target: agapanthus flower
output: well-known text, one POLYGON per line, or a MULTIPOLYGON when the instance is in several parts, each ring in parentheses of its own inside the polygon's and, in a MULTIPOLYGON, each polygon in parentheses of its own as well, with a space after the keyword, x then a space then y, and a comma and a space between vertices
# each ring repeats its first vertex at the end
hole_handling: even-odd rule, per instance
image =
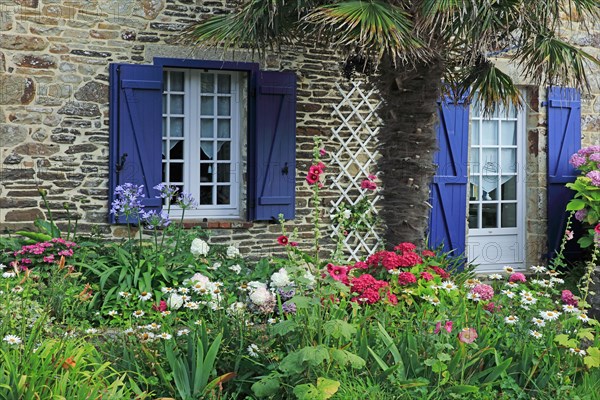
POLYGON ((160 191, 159 196, 155 196, 157 197, 169 200, 170 199, 176 194, 178 190, 177 187, 168 185, 164 183, 161 183, 153 187, 155 190, 160 191))
POLYGON ((177 205, 183 209, 198 208, 199 204, 198 203, 194 198, 191 193, 183 192, 177 199, 177 205))
POLYGON ((152 210, 148 212, 140 211, 140 217, 142 221, 145 225, 147 229, 152 230, 165 228, 170 225, 171 221, 167 212, 165 211, 157 212, 156 210, 152 210))
POLYGON ((282 304, 282 311, 286 314, 295 314, 297 310, 296 308, 296 304, 293 302, 289 302, 289 301, 282 304))
POLYGON ((115 197, 112 203, 110 212, 116 216, 123 215, 128 217, 131 216, 137 216, 139 212, 144 208, 141 202, 141 198, 143 197, 144 187, 143 185, 137 185, 130 183, 125 183, 125 184, 117 186, 114 191, 114 195, 115 197))

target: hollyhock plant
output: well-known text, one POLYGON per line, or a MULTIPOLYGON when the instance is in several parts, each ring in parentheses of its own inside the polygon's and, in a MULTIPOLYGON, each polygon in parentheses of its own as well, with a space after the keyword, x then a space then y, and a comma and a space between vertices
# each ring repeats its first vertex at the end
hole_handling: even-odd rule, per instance
POLYGON ((327 264, 326 268, 329 274, 333 279, 341 282, 345 284, 349 284, 348 272, 348 268, 343 266, 337 266, 331 263, 330 263, 328 264, 327 264))
POLYGON ((477 331, 473 328, 464 328, 459 332, 458 337, 459 341, 468 344, 473 343, 478 337, 477 331))
POLYGON ((278 237, 277 241, 280 245, 285 246, 288 244, 289 240, 287 236, 283 235, 282 235, 278 237))

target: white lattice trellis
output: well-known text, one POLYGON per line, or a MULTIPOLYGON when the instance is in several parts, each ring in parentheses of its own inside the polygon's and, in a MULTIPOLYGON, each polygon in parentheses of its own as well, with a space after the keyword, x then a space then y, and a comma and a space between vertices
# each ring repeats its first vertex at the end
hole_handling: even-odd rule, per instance
MULTIPOLYGON (((337 150, 332 156, 332 160, 339 168, 339 173, 333 180, 331 188, 339 192, 341 196, 336 200, 331 202, 331 214, 336 215, 340 213, 342 204, 352 207, 367 195, 371 198, 369 212, 376 216, 377 212, 376 205, 380 198, 378 194, 361 188, 361 182, 365 179, 375 170, 376 160, 379 155, 376 146, 378 141, 377 135, 381 121, 376 112, 380 102, 378 95, 372 90, 366 91, 361 87, 361 82, 352 82, 349 91, 339 85, 335 85, 343 98, 339 104, 333 106, 332 116, 340 121, 340 125, 332 129, 333 138, 340 143, 337 150)), ((344 251, 348 256, 348 261, 355 261, 364 256, 371 254, 376 250, 380 237, 377 231, 375 224, 363 219, 367 227, 358 231, 349 231, 343 240, 344 251)), ((332 236, 337 237, 343 227, 338 223, 334 223, 332 236)))

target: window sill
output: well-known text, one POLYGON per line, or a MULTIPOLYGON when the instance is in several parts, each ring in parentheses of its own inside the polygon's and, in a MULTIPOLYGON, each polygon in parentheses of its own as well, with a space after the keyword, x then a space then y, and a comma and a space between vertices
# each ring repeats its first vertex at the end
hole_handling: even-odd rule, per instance
POLYGON ((189 229, 187 228, 199 227, 209 229, 248 229, 253 227, 253 223, 245 220, 212 220, 208 221, 188 220, 184 220, 183 223, 184 228, 189 229))

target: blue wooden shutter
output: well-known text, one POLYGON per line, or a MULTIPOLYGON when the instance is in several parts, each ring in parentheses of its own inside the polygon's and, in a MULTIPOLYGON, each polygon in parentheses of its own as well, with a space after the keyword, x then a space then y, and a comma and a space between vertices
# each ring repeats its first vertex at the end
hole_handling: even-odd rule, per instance
POLYGON ((568 163, 570 156, 581 148, 581 101, 579 92, 575 89, 570 88, 550 87, 548 91, 548 139, 547 160, 548 172, 547 191, 548 245, 548 255, 550 259, 559 247, 566 227, 566 221, 568 214, 565 210, 568 202, 573 196, 573 191, 565 187, 566 183, 573 182, 578 174, 576 170, 568 163))
MULTIPOLYGON (((109 203, 113 201, 114 190, 118 185, 129 183, 144 185, 145 197, 142 203, 147 211, 153 209, 161 209, 161 199, 155 199, 156 191, 152 188, 162 181, 161 149, 162 137, 162 67, 147 65, 110 64, 110 146, 109 169, 109 203)), ((111 222, 115 222, 114 216, 110 215, 111 222)))
POLYGON ((295 163, 296 145, 295 141, 296 117, 296 75, 291 72, 274 72, 258 71, 256 97, 256 127, 250 139, 250 147, 254 153, 251 159, 250 178, 249 202, 250 208, 250 217, 255 220, 276 220, 281 212, 285 219, 293 219, 295 215, 295 163))
POLYGON ((446 98, 441 101, 438 113, 439 123, 437 130, 437 135, 439 150, 434 156, 434 162, 438 167, 431 186, 431 203, 433 207, 429 222, 429 245, 435 248, 443 243, 444 252, 454 250, 454 255, 462 255, 465 251, 467 194, 468 133, 469 121, 469 105, 462 99, 455 104, 451 98, 446 98))

